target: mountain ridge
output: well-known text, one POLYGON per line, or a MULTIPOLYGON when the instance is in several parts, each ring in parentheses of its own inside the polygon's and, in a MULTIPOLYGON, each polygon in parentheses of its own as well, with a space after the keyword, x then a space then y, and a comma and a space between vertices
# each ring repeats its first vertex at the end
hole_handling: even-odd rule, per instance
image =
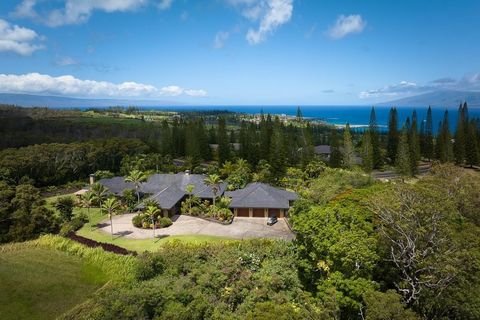
POLYGON ((398 106, 421 107, 429 106, 436 107, 455 107, 466 101, 469 107, 480 107, 480 92, 476 91, 467 91, 445 90, 440 90, 413 96, 403 98, 385 102, 378 103, 375 105, 384 106, 398 106))

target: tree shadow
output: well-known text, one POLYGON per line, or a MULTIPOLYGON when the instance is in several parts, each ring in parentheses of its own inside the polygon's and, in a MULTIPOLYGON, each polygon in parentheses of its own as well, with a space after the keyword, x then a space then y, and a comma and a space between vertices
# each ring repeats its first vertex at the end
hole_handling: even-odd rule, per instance
POLYGON ((128 231, 123 231, 117 232, 113 234, 115 236, 114 239, 117 239, 128 235, 133 233, 133 231, 130 231, 126 230, 128 231))
POLYGON ((169 237, 169 235, 156 235, 154 241, 155 242, 157 242, 161 240, 162 239, 169 237))

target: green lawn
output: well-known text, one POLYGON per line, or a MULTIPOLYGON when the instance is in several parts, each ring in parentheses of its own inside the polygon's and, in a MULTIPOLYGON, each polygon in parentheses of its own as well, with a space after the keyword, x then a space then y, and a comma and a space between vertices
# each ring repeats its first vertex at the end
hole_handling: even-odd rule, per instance
POLYGON ((0 316, 2 320, 16 319, 53 319, 85 300, 94 292, 109 280, 99 268, 84 262, 79 258, 60 251, 35 247, 23 247, 16 250, 2 252, 0 256, 0 316))
MULTIPOLYGON (((175 239, 187 242, 208 242, 229 240, 230 238, 202 235, 191 235, 171 236, 159 239, 132 239, 117 237, 112 240, 111 235, 99 230, 94 226, 107 218, 106 216, 101 214, 99 208, 92 208, 90 211, 90 216, 92 220, 92 225, 86 223, 80 230, 76 231, 78 235, 101 242, 111 243, 125 248, 129 250, 140 252, 157 250, 161 245, 167 241, 175 240, 175 239)), ((85 212, 88 210, 84 209, 82 210, 85 212)))
MULTIPOLYGON (((101 242, 110 243, 123 247, 129 250, 136 251, 140 253, 146 251, 155 251, 165 242, 173 240, 178 240, 188 242, 209 242, 231 240, 230 238, 204 235, 187 235, 171 236, 159 239, 132 239, 117 237, 112 240, 111 235, 97 229, 95 226, 102 221, 107 219, 107 215, 102 215, 99 208, 91 208, 89 213, 91 221, 91 224, 87 223, 81 229, 77 231, 78 235, 101 242)), ((52 203, 58 196, 46 198, 47 205, 53 209, 52 203)), ((81 208, 74 208, 74 214, 79 214, 82 212, 87 215, 87 209, 81 208)))

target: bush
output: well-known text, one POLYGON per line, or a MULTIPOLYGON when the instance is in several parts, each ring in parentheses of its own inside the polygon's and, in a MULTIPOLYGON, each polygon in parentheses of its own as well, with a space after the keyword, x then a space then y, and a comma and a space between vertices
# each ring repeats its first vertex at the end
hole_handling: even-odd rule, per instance
MULTIPOLYGON (((144 214, 139 214, 132 219, 132 222, 135 227, 141 228, 148 229, 152 228, 152 223, 151 219, 148 215, 144 214)), ((170 218, 166 217, 157 217, 156 223, 156 227, 158 228, 162 228, 167 227, 173 224, 173 223, 170 218)))
POLYGON ((60 212, 60 216, 63 221, 70 221, 72 218, 73 212, 73 208, 75 204, 75 203, 74 199, 70 196, 64 196, 58 198, 53 205, 60 212))
POLYGON ((139 215, 134 216, 132 220, 132 222, 135 227, 142 228, 143 226, 143 215, 141 214, 137 214, 139 215))
POLYGON ((158 223, 161 229, 162 228, 163 228, 171 226, 173 223, 171 219, 167 217, 160 217, 162 218, 158 219, 158 223))
POLYGON ((66 235, 70 233, 70 232, 74 232, 80 229, 88 220, 85 215, 79 215, 75 217, 70 221, 65 222, 61 225, 60 234, 62 235, 66 235))

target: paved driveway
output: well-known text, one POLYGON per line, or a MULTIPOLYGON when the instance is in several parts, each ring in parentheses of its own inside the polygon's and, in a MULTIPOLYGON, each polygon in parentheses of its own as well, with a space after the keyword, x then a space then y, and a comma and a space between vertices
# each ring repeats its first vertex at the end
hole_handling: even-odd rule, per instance
MULTIPOLYGON (((250 218, 236 217, 231 225, 224 225, 194 217, 183 215, 179 215, 172 218, 174 222, 170 227, 156 230, 156 236, 169 235, 208 235, 235 238, 235 239, 254 238, 270 238, 293 239, 294 235, 290 230, 283 219, 279 219, 275 225, 271 226, 266 226, 266 218, 250 218)), ((113 226, 114 234, 133 239, 144 239, 152 237, 152 229, 147 230, 134 227, 131 220, 136 214, 125 214, 113 217, 113 226)), ((109 220, 105 220, 99 226, 102 231, 110 233, 110 224, 109 220)))

